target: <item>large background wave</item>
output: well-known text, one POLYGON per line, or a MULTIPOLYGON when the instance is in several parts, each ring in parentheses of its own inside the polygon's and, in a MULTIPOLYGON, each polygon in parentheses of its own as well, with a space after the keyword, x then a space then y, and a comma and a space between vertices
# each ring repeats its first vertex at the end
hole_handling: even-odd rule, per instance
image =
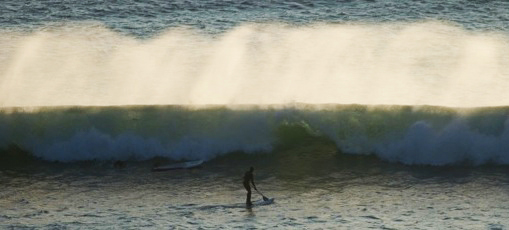
POLYGON ((375 155, 384 160, 409 164, 442 165, 469 163, 476 165, 488 163, 509 164, 509 108, 503 107, 468 109, 454 109, 441 107, 338 105, 289 105, 285 106, 204 107, 196 108, 184 106, 89 107, 53 108, 41 108, 30 111, 21 108, 4 109, 0 116, 0 148, 6 149, 13 144, 44 160, 67 162, 89 160, 145 160, 159 156, 175 160, 192 159, 209 160, 228 153, 241 152, 246 154, 263 153, 275 154, 280 150, 315 143, 333 143, 340 152, 350 154, 375 155))
POLYGON ((451 1, 446 3, 401 1, 390 3, 383 1, 332 3, 328 1, 303 1, 299 3, 284 1, 245 1, 229 4, 219 1, 192 1, 174 2, 154 0, 146 4, 130 1, 107 4, 69 1, 47 4, 40 2, 21 4, 17 1, 7 1, 1 6, 0 31, 0 148, 8 152, 27 152, 44 160, 70 162, 86 160, 147 159, 158 156, 174 159, 213 159, 232 152, 255 153, 273 153, 305 143, 333 144, 340 152, 354 154, 374 154, 384 160, 409 164, 429 164, 438 165, 462 163, 482 164, 487 163, 507 164, 507 116, 509 73, 506 1, 477 2, 451 1), (361 104, 353 106, 341 106, 337 104, 361 104))

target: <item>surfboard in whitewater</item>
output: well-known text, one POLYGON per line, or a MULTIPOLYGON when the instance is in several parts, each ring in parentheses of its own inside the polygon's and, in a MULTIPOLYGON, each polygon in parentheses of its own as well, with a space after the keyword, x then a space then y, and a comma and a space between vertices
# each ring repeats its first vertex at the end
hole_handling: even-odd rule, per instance
POLYGON ((162 171, 166 171, 184 169, 189 169, 196 168, 202 165, 203 164, 203 160, 196 160, 194 161, 190 161, 175 163, 162 166, 160 166, 152 168, 152 171, 156 171, 157 172, 162 171))

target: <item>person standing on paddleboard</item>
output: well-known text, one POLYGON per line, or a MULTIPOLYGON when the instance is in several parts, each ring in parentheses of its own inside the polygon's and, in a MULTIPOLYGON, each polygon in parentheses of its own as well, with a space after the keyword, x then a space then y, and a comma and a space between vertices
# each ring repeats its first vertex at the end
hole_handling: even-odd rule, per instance
POLYGON ((254 175, 253 177, 254 168, 250 166, 250 170, 245 173, 244 176, 243 184, 246 190, 247 190, 246 205, 250 206, 252 205, 251 198, 251 190, 250 183, 252 184, 254 189, 257 190, 254 181, 254 175))

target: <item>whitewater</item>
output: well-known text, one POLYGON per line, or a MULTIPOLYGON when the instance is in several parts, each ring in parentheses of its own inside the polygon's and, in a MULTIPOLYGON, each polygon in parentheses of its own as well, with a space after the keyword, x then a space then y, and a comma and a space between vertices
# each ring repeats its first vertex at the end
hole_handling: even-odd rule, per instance
POLYGON ((310 141, 327 140, 343 153, 367 155, 374 154, 385 160, 410 164, 438 165, 461 164, 507 164, 509 160, 507 149, 509 141, 509 125, 507 118, 509 108, 505 107, 458 109, 432 106, 373 106, 351 105, 310 105, 296 104, 283 106, 247 106, 231 108, 222 106, 195 107, 177 106, 71 107, 51 107, 25 110, 18 108, 5 109, 0 116, 0 143, 6 148, 16 147, 31 152, 35 156, 45 160, 65 162, 99 160, 146 160, 156 157, 165 157, 174 160, 209 160, 232 152, 243 152, 248 154, 267 153, 279 148, 287 148, 310 141))
MULTIPOLYGON (((509 225, 508 181, 509 149, 509 4, 504 1, 285 1, 131 1, 44 1, 21 2, 7 0, 0 7, 0 228, 11 229, 269 229, 507 229, 509 225), (246 208, 242 176, 252 165, 255 169, 255 182, 263 194, 277 200, 273 205, 246 208), (166 172, 151 172, 154 166, 201 159, 204 163, 199 168, 166 172)), ((253 192, 254 201, 262 198, 253 192)))

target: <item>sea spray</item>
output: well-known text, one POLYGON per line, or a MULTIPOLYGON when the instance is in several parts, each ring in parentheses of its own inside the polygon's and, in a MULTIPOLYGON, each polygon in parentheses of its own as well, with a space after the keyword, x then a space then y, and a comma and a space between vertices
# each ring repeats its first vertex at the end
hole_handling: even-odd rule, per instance
POLYGON ((280 104, 295 103, 320 104, 324 103, 341 104, 432 105, 459 107, 504 106, 509 104, 506 90, 509 86, 509 49, 507 35, 493 32, 473 32, 445 22, 424 21, 411 23, 385 23, 375 24, 363 23, 327 24, 316 23, 304 26, 296 26, 279 23, 254 23, 243 24, 218 34, 209 34, 181 27, 171 29, 154 37, 141 39, 116 33, 98 23, 65 23, 29 32, 0 31, 0 40, 3 48, 0 53, 0 107, 25 106, 155 105, 201 105, 280 104))

